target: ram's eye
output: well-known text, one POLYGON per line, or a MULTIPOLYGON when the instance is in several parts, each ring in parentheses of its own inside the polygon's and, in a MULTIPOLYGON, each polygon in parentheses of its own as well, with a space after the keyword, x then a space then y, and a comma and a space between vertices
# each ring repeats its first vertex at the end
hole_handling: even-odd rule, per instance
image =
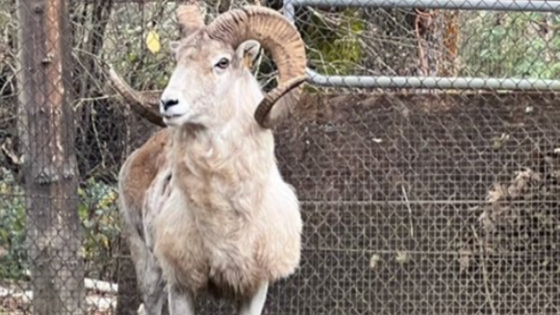
POLYGON ((227 58, 223 58, 221 59, 220 59, 216 65, 219 68, 223 69, 227 68, 229 64, 229 60, 227 58))

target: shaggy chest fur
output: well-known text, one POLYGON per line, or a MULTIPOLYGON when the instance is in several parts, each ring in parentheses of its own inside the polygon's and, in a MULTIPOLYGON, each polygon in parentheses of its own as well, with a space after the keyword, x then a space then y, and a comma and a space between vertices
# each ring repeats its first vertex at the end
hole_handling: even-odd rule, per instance
POLYGON ((239 146, 220 146, 211 141, 190 141, 185 149, 175 148, 171 150, 173 164, 170 168, 171 180, 166 182, 163 175, 154 181, 150 208, 155 211, 154 240, 154 253, 160 262, 167 278, 171 281, 194 292, 209 289, 220 296, 251 296, 262 281, 270 281, 293 272, 299 261, 299 248, 301 225, 296 197, 290 187, 282 181, 272 161, 267 161, 255 146, 263 144, 244 143, 239 146), (284 203, 271 204, 271 200, 283 199, 284 203), (271 266, 270 260, 276 260, 271 266))

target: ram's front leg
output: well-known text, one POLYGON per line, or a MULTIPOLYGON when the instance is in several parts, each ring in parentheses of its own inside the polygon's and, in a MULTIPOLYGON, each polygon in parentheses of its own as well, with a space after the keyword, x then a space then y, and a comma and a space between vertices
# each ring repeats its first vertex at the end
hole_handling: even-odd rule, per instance
POLYGON ((261 315, 263 309, 265 304, 268 290, 268 283, 265 282, 260 285, 256 293, 252 297, 247 300, 241 302, 239 310, 239 315, 261 315))
POLYGON ((194 300, 191 295, 191 294, 180 289, 173 285, 168 288, 168 295, 169 315, 194 315, 195 313, 194 304, 194 300))

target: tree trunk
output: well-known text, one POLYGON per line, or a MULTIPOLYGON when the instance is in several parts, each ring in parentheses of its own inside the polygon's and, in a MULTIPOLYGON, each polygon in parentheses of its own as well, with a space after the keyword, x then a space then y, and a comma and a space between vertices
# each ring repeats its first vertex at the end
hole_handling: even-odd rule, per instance
POLYGON ((457 76, 458 72, 458 66, 457 61, 459 46, 459 27, 460 11, 444 12, 444 28, 443 41, 444 49, 443 56, 444 60, 442 62, 443 65, 440 69, 440 76, 457 76))
POLYGON ((437 10, 405 9, 365 9, 364 14, 364 20, 368 22, 365 30, 362 35, 365 51, 363 65, 371 73, 377 75, 390 75, 417 76, 436 75, 440 63, 441 47, 441 35, 440 18, 437 10))
POLYGON ((70 29, 67 24, 67 14, 65 0, 18 0, 18 12, 20 25, 19 36, 20 45, 18 83, 20 105, 18 126, 24 159, 24 171, 27 202, 27 238, 32 277, 33 307, 34 314, 47 315, 84 314, 85 309, 84 270, 80 250, 80 233, 77 209, 78 201, 74 123, 69 93, 70 89, 70 54, 71 42, 70 29))

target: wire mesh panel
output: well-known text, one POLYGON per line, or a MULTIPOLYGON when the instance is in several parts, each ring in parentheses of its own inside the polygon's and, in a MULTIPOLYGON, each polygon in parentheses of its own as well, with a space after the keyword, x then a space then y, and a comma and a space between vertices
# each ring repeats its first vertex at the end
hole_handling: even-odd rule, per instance
POLYGON ((463 88, 550 89, 560 90, 559 82, 555 79, 557 56, 554 52, 558 44, 554 38, 555 29, 551 33, 548 25, 554 25, 560 7, 557 1, 446 1, 427 0, 399 1, 376 0, 321 1, 291 0, 284 3, 284 14, 295 23, 303 28, 309 44, 311 61, 309 72, 310 80, 318 85, 361 87, 463 88), (315 10, 327 6, 329 10, 315 10), (304 13, 300 12, 301 7, 305 7, 304 13))
MULTIPOLYGON (((301 265, 295 275, 271 286, 264 314, 560 314, 560 98, 554 90, 560 75, 560 22, 557 11, 456 10, 384 5, 372 6, 307 3, 285 11, 285 2, 269 1, 260 4, 290 15, 305 42, 309 69, 326 76, 326 84, 308 85, 292 116, 275 129, 276 154, 284 180, 296 187, 304 223, 301 265), (509 85, 518 91, 490 90, 456 90, 426 89, 442 79, 468 78, 468 82, 527 79, 528 85, 509 85), (365 84, 352 86, 348 77, 414 81, 420 89, 404 90, 402 84, 387 84, 388 89, 365 89, 365 84), (337 75, 342 85, 327 81, 337 75)), ((112 65, 135 89, 146 91, 146 97, 157 99, 176 65, 168 44, 179 37, 175 1, 67 1, 66 12, 60 1, 0 0, 0 139, 0 314, 136 314, 142 300, 118 210, 117 175, 125 159, 159 129, 135 114, 108 84, 107 65, 112 65)), ((275 86, 277 70, 268 52, 258 57, 252 70, 265 91, 275 86)), ((201 296, 197 305, 199 313, 232 314, 235 305, 201 296)), ((254 2, 204 1, 209 21, 224 11, 254 2)), ((553 9, 558 1, 545 1, 553 9)))
POLYGON ((335 98, 328 102, 316 104, 317 109, 333 113, 326 119, 316 117, 291 124, 281 135, 278 153, 285 166, 288 179, 295 184, 303 200, 306 220, 306 254, 298 285, 305 287, 301 303, 309 314, 342 313, 436 313, 473 314, 554 313, 558 311, 555 283, 559 280, 557 257, 558 227, 557 180, 553 170, 560 162, 552 144, 558 141, 558 129, 554 122, 558 99, 507 94, 503 95, 392 96, 335 98), (536 103, 543 116, 526 113, 526 109, 536 103), (548 123, 550 128, 540 128, 548 123))

